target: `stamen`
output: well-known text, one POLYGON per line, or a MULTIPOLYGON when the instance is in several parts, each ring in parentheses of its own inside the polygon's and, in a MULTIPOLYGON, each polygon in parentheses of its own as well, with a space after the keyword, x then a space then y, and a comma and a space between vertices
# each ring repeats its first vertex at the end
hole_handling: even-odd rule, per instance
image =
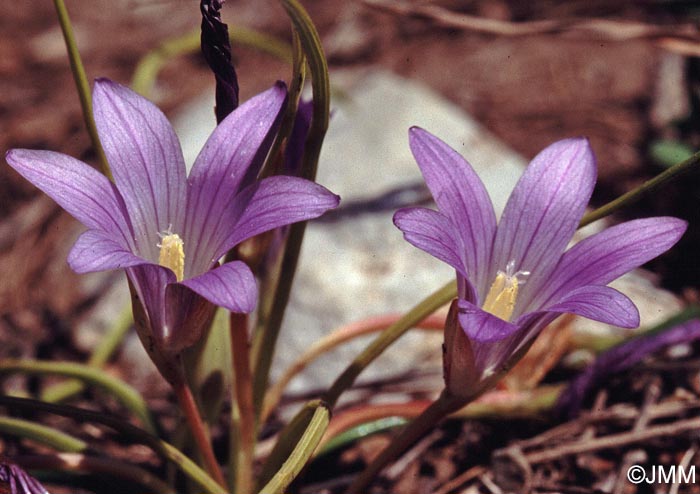
POLYGON ((170 233, 170 229, 164 234, 159 234, 162 240, 158 245, 160 249, 159 258, 159 264, 172 270, 175 274, 178 281, 182 281, 184 274, 185 253, 184 252, 184 243, 178 234, 170 233))
POLYGON ((482 309, 505 321, 510 321, 516 304, 518 292, 518 286, 525 283, 525 279, 520 279, 529 276, 530 272, 526 271, 519 271, 515 272, 515 262, 512 260, 506 264, 506 272, 499 270, 483 304, 482 309))

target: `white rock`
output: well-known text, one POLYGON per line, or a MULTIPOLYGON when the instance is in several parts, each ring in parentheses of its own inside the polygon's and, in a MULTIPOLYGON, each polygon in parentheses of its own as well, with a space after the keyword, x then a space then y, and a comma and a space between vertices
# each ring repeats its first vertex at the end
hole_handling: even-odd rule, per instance
MULTIPOLYGON (((418 125, 443 139, 469 160, 485 183, 499 215, 526 162, 457 107, 422 85, 382 71, 333 73, 333 84, 349 97, 338 102, 324 145, 317 180, 340 195, 344 202, 375 198, 393 188, 422 182, 420 172, 409 150, 407 134, 409 127, 418 125)), ((308 347, 336 327, 371 315, 405 311, 453 277, 453 269, 408 244, 392 223, 393 210, 350 217, 331 223, 312 223, 307 230, 297 277, 281 335, 272 377, 277 376, 308 347)), ((419 369, 424 363, 432 368, 440 367, 441 335, 415 332, 394 346, 362 375, 363 379, 379 378, 419 369)), ((652 324, 670 315, 681 306, 676 297, 655 287, 642 276, 633 274, 616 283, 616 287, 631 295, 640 308, 643 324, 652 324)), ((212 93, 186 107, 185 113, 175 119, 175 127, 182 140, 186 161, 191 164, 213 127, 212 93)), ((300 379, 294 380, 290 390, 301 391, 326 387, 370 340, 365 338, 342 348, 308 368, 300 379)), ((582 320, 575 325, 586 331, 616 331, 607 326, 582 320)), ((602 228, 599 223, 586 229, 591 232, 602 228)))

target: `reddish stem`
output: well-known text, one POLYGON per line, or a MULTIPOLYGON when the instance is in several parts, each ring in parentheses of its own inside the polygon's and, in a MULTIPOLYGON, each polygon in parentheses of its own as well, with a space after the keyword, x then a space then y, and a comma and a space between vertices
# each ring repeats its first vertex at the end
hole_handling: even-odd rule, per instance
POLYGON ((183 379, 179 379, 173 383, 173 387, 181 408, 184 414, 196 444, 203 458, 206 468, 208 472, 216 482, 225 487, 225 480, 212 448, 207 429, 203 422, 190 388, 183 379))

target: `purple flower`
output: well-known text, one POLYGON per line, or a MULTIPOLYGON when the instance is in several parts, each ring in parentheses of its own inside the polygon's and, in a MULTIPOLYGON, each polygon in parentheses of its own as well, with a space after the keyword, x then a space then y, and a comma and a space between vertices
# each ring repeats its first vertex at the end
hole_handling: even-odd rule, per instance
POLYGON ((542 329, 562 313, 571 313, 622 327, 636 327, 639 323, 639 312, 627 296, 606 285, 623 274, 664 252, 677 242, 687 227, 684 221, 668 217, 640 219, 618 225, 585 239, 566 251, 590 198, 596 179, 595 158, 586 139, 568 139, 552 144, 534 158, 514 188, 498 225, 491 201, 482 183, 470 165, 456 152, 439 139, 419 128, 411 128, 409 140, 412 151, 438 207, 438 211, 422 208, 401 209, 395 214, 394 221, 408 242, 456 268, 458 284, 458 310, 452 310, 453 324, 446 324, 446 377, 450 391, 469 394, 496 378, 523 352, 542 329), (467 383, 449 382, 457 374, 467 383), (458 334, 449 332, 460 326, 458 334))
POLYGON ((93 96, 95 119, 100 137, 113 173, 115 184, 87 165, 68 156, 48 151, 10 150, 6 156, 8 163, 23 176, 46 193, 89 229, 77 240, 68 258, 69 265, 78 273, 124 268, 138 296, 152 338, 146 339, 147 347, 153 343, 163 354, 174 353, 196 342, 213 310, 213 304, 235 312, 251 312, 258 300, 255 280, 249 268, 240 260, 218 266, 219 259, 234 246, 251 237, 284 225, 317 217, 338 204, 339 198, 318 184, 295 177, 277 176, 260 180, 256 178, 278 126, 286 100, 286 90, 281 83, 247 101, 222 121, 212 134, 197 158, 188 177, 179 143, 167 119, 153 104, 125 87, 104 79, 96 80, 93 96))
POLYGON ((5 484, 9 489, 9 494, 50 494, 35 478, 33 478, 18 466, 12 463, 6 463, 2 462, 0 465, 0 492, 7 492, 1 484, 5 484))
POLYGON ((577 376, 573 378, 559 396, 554 411, 563 418, 572 419, 579 414, 586 398, 597 388, 607 381, 613 376, 632 367, 650 355, 666 347, 691 342, 700 339, 700 320, 693 319, 652 334, 645 334, 620 343, 601 354, 577 376))

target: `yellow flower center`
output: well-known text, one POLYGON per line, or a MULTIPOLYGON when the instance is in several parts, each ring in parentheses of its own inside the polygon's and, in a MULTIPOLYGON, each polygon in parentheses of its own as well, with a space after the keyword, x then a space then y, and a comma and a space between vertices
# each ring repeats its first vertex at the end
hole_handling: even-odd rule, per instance
POLYGON ((510 261, 507 265, 506 272, 499 270, 494 281, 491 286, 482 307, 483 310, 505 321, 510 321, 516 304, 519 284, 524 284, 525 280, 519 279, 518 276, 525 277, 531 273, 524 271, 514 272, 514 261, 510 261))
POLYGON ((184 243, 178 234, 169 233, 169 231, 165 234, 161 234, 161 241, 158 245, 160 250, 158 263, 162 266, 171 269, 175 274, 178 281, 182 281, 184 274, 185 253, 184 252, 184 243))

